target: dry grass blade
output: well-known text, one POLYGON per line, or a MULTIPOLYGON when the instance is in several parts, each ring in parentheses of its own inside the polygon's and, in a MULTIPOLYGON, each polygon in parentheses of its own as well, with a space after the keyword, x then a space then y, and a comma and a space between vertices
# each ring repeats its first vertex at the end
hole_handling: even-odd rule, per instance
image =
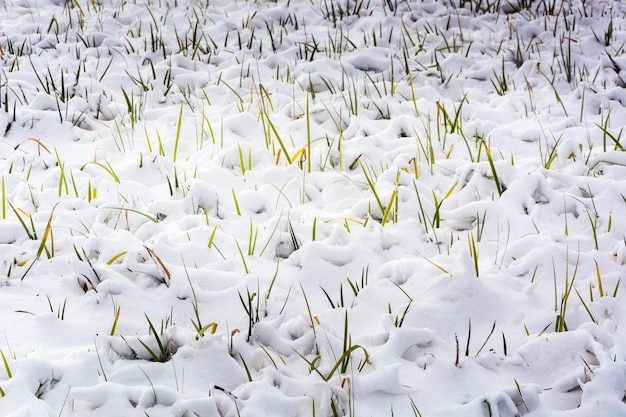
POLYGON ((143 247, 148 251, 149 254, 162 269, 166 276, 169 282, 170 279, 171 281, 171 274, 170 272, 164 263, 161 259, 156 253, 155 251, 146 246, 143 247))
POLYGON ((496 327, 496 322, 494 321, 493 325, 490 332, 485 340, 475 355, 475 357, 479 357, 478 356, 484 348, 493 334, 494 331, 496 327))
POLYGON ((14 150, 16 150, 22 145, 28 141, 31 141, 37 143, 39 147, 43 148, 48 154, 51 154, 51 152, 40 140, 31 137, 24 140, 14 147, 14 150))

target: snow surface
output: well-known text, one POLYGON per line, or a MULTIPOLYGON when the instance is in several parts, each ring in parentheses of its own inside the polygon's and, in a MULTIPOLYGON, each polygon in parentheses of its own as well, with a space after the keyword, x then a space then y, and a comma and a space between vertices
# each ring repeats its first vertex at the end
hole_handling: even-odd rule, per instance
POLYGON ((0 159, 2 214, 0 221, 1 416, 626 416, 626 344, 623 278, 626 261, 626 155, 621 141, 626 115, 626 3, 606 0, 418 1, 291 0, 225 1, 160 0, 2 0, 0 14, 0 159))

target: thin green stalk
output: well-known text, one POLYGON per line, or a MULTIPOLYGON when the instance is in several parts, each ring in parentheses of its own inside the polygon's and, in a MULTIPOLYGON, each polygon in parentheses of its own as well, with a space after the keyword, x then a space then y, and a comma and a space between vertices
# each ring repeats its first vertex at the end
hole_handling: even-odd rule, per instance
POLYGON ((232 194, 236 210, 238 216, 241 216, 241 212, 237 197, 235 192, 234 189, 231 189, 232 194))
POLYGON ((314 338, 317 345, 317 336, 315 322, 314 315, 313 317, 308 299, 308 298, 304 289, 304 288, 300 282, 300 285, 305 302, 307 309, 310 321, 311 327, 313 331, 314 335, 314 338))
POLYGON ((248 245, 248 249, 247 254, 250 256, 254 255, 258 234, 258 227, 254 228, 254 231, 253 228, 253 223, 251 218, 250 220, 249 236, 248 245))
POLYGON ((106 171, 113 179, 116 183, 120 183, 120 180, 107 160, 105 158, 105 161, 106 165, 103 164, 99 162, 89 162, 83 165, 80 170, 83 171, 86 166, 90 164, 96 165, 106 171))
POLYGON ((23 280, 40 257, 45 249, 50 258, 50 254, 46 246, 46 244, 48 237, 51 233, 51 225, 54 212, 58 204, 58 202, 52 209, 45 229, 35 258, 27 269, 22 276, 20 280, 23 280))
POLYGON ((587 304, 583 299, 577 289, 575 289, 575 291, 581 303, 589 316, 594 324, 598 324, 598 322, 590 309, 587 304))
POLYGON ((307 91, 306 100, 306 119, 307 141, 306 155, 307 165, 307 172, 311 173, 311 161, 312 157, 311 150, 311 131, 310 120, 309 99, 309 95, 307 91))
POLYGON ((270 129, 273 133, 275 137, 278 141, 281 149, 285 156, 288 162, 288 164, 291 164, 293 160, 292 159, 280 135, 272 121, 270 120, 269 116, 266 112, 262 112, 262 116, 266 121, 270 129))
POLYGON ((242 175, 245 175, 246 169, 245 162, 244 164, 243 152, 240 143, 237 144, 238 149, 238 153, 239 157, 240 167, 242 175))
POLYGON ((181 103, 179 114, 177 128, 174 146, 173 155, 173 162, 176 162, 178 149, 179 145, 180 136, 182 123, 183 105, 181 103))
POLYGON ((478 262, 479 254, 478 250, 476 246, 476 243, 473 232, 468 235, 468 241, 470 256, 473 260, 474 268, 476 276, 476 277, 480 277, 479 270, 479 266, 478 262))
POLYGON ((55 152, 57 160, 57 162, 60 172, 58 191, 58 196, 61 197, 63 189, 65 189, 65 194, 67 195, 69 194, 69 190, 66 177, 65 170, 65 165, 61 160, 58 151, 55 146, 55 152))
POLYGON ((246 273, 247 274, 251 273, 250 272, 246 262, 245 257, 241 248, 236 238, 235 237, 235 242, 242 261, 243 266, 246 273))
POLYGON ((250 370, 241 353, 238 353, 243 365, 249 382, 252 382, 253 380, 250 370))
POLYGON ((114 336, 117 330, 118 322, 119 322, 120 312, 121 310, 119 305, 115 311, 115 316, 113 324, 110 332, 110 336, 114 336))
POLYGON ((95 338, 97 337, 94 334, 94 344, 97 357, 103 377, 105 382, 109 381, 108 380, 100 355, 97 342, 95 338))
POLYGON ((382 214, 386 211, 382 203, 376 190, 375 185, 370 175, 368 174, 366 169, 362 162, 360 163, 362 170, 368 185, 371 190, 373 195, 382 214))
POLYGON ((171 356, 169 351, 162 341, 153 324, 147 315, 148 314, 144 314, 148 322, 149 326, 149 331, 153 336, 157 344, 159 350, 160 351, 156 352, 150 348, 147 344, 140 340, 139 342, 146 350, 154 360, 156 362, 165 362, 169 360, 171 356))
POLYGON ((0 348, 0 352, 7 376, 8 379, 11 379, 13 376, 7 359, 3 351, 0 348))
POLYGON ((1 180, 1 197, 0 197, 2 201, 1 206, 2 204, 2 219, 5 220, 6 218, 6 202, 7 202, 6 198, 5 179, 4 175, 2 175, 1 180))
POLYGON ((493 159, 489 148, 483 139, 482 141, 488 160, 492 173, 498 194, 500 196, 501 196, 503 192, 497 173, 493 159))

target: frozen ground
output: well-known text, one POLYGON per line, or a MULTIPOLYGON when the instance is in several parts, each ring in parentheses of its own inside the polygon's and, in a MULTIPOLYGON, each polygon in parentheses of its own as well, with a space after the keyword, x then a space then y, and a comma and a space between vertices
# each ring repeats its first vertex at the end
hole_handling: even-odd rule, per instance
POLYGON ((623 130, 626 119, 626 3, 606 0, 416 1, 389 0, 193 1, 183 0, 2 0, 0 14, 0 157, 1 188, 0 251, 0 413, 4 416, 516 416, 626 416, 626 313, 622 280, 626 261, 626 159, 623 130))

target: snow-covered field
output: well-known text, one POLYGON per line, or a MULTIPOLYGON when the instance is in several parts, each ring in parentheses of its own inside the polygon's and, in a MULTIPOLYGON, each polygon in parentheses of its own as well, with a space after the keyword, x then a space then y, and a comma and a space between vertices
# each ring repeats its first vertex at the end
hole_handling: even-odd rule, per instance
POLYGON ((622 278, 626 262, 626 157, 623 130, 626 123, 626 2, 603 0, 257 0, 1 0, 0 5, 0 397, 1 416, 357 416, 626 416, 626 310, 622 278))

